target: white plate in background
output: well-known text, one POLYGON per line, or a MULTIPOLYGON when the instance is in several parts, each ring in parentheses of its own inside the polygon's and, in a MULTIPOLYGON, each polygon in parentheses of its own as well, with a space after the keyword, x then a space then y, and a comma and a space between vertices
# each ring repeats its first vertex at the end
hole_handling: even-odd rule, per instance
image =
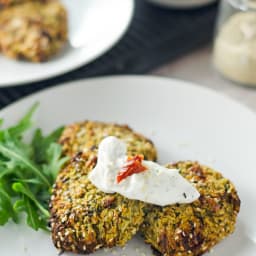
POLYGON ((215 0, 147 0, 153 3, 155 3, 162 6, 172 7, 185 9, 186 8, 191 8, 200 7, 217 1, 215 0))
MULTIPOLYGON (((255 182, 256 178, 255 165, 256 139, 256 115, 250 110, 236 102, 211 90, 176 80, 146 76, 122 76, 80 81, 49 89, 26 98, 6 108, 0 112, 0 118, 4 118, 8 125, 15 123, 35 101, 40 101, 41 105, 37 114, 37 125, 47 132, 61 125, 88 119, 115 122, 128 124, 137 131, 152 139, 157 148, 160 162, 165 163, 180 160, 197 160, 222 172, 224 176, 232 180, 237 188, 242 204, 235 233, 215 247, 210 256, 226 255, 239 256, 256 256, 256 189, 255 182)), ((0 256, 57 256, 57 252, 51 241, 50 235, 43 232, 35 232, 25 226, 10 224, 0 228, 0 256)), ((93 255, 98 256, 120 256, 125 255, 140 256, 144 254, 148 256, 153 255, 149 246, 144 244, 141 238, 133 238, 124 250, 115 248, 109 252, 101 250, 93 255)))
POLYGON ((134 0, 74 0, 61 0, 67 9, 69 22, 69 44, 58 55, 43 63, 34 63, 9 59, 0 54, 0 87, 15 85, 47 79, 67 72, 73 70, 94 60, 112 47, 122 36, 128 27, 132 18, 134 9, 134 0))

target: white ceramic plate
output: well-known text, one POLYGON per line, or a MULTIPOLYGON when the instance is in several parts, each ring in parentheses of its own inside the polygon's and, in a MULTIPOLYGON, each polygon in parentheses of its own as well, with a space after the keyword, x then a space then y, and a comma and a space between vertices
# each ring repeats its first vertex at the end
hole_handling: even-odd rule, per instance
POLYGON ((170 7, 181 8, 189 8, 198 7, 215 2, 217 0, 147 0, 154 3, 155 3, 159 5, 170 7))
MULTIPOLYGON (((40 101, 41 105, 37 117, 37 124, 45 130, 49 131, 58 126, 80 120, 89 119, 122 123, 127 123, 136 130, 144 134, 153 140, 159 152, 159 162, 164 163, 180 160, 198 160, 219 170, 235 183, 242 201, 241 213, 239 215, 236 232, 213 249, 211 256, 227 255, 238 256, 256 256, 256 189, 255 182, 256 178, 255 165, 256 139, 256 116, 251 111, 230 99, 204 88, 176 80, 152 77, 125 77, 95 79, 73 83, 41 92, 12 105, 0 112, 0 117, 4 117, 9 125, 15 123, 35 101, 40 101)), ((0 227, 0 256, 56 256, 57 252, 51 242, 50 235, 42 232, 35 232, 21 225, 10 224, 4 227, 0 227)), ((152 255, 149 246, 143 244, 142 239, 134 238, 125 249, 115 249, 111 252, 100 251, 94 254, 98 256, 125 255, 139 256, 144 255, 152 255)))
POLYGON ((67 9, 69 17, 69 43, 57 56, 44 63, 39 64, 22 61, 12 60, 0 55, 0 87, 20 84, 37 81, 53 77, 75 69, 92 61, 108 50, 119 40, 126 30, 132 18, 134 7, 134 0, 77 0, 73 1, 69 0, 61 0, 67 9))

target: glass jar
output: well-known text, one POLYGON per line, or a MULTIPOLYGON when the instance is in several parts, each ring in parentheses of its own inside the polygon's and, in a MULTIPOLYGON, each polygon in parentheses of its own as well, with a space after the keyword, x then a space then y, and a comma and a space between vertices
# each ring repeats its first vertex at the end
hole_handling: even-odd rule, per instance
POLYGON ((220 4, 219 15, 217 20, 213 54, 214 65, 220 73, 229 79, 244 85, 256 86, 256 0, 222 0, 220 4))

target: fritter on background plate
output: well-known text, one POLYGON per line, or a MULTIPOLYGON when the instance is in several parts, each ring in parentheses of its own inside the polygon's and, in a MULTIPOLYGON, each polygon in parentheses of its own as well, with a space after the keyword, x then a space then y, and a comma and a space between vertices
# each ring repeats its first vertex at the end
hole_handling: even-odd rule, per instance
POLYGON ((8 57, 16 59, 24 59, 35 62, 40 62, 45 61, 58 52, 63 47, 67 40, 68 29, 67 20, 67 14, 65 9, 59 1, 55 0, 44 3, 38 2, 29 2, 13 6, 0 11, 0 51, 8 57))
POLYGON ((5 8, 13 5, 22 4, 28 2, 43 2, 52 1, 50 0, 0 0, 0 8, 5 8))
POLYGON ((141 229, 146 241, 157 251, 166 256, 198 256, 209 251, 215 245, 233 232, 235 228, 236 220, 240 207, 240 200, 233 184, 219 173, 205 166, 199 165, 197 162, 179 162, 173 165, 168 165, 168 168, 176 168, 180 170, 181 175, 195 185, 200 194, 200 198, 191 204, 173 205, 165 207, 161 207, 150 205, 146 208, 145 219, 141 229))

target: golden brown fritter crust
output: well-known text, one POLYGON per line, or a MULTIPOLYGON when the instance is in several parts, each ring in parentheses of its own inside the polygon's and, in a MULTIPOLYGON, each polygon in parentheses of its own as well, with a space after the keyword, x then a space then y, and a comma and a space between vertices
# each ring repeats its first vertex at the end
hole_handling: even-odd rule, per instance
POLYGON ((156 150, 151 142, 144 137, 135 133, 128 127, 119 125, 87 121, 82 123, 69 126, 64 130, 61 140, 64 154, 71 156, 78 151, 84 151, 76 154, 70 164, 65 167, 59 174, 56 181, 53 192, 50 205, 51 211, 51 218, 52 238, 55 245, 58 249, 79 253, 90 253, 102 247, 124 246, 138 230, 143 221, 145 203, 134 200, 130 200, 118 194, 106 194, 97 189, 87 178, 88 173, 92 170, 96 163, 97 159, 97 149, 100 142, 104 137, 111 135, 116 136, 123 140, 128 144, 128 155, 139 154, 144 154, 146 159, 154 160, 156 157, 156 150))
POLYGON ((70 164, 63 170, 59 174, 56 181, 53 192, 50 205, 51 213, 51 220, 52 238, 55 245, 58 249, 79 253, 90 253, 102 247, 124 246, 138 230, 143 220, 144 213, 143 209, 145 205, 143 202, 128 199, 118 194, 107 194, 100 191, 88 180, 87 176, 96 164, 97 158, 88 152, 83 154, 81 153, 74 157, 70 164))
POLYGON ((151 244, 153 248, 166 256, 198 256, 210 250, 212 247, 234 231, 236 220, 240 207, 240 201, 235 188, 233 184, 219 173, 205 166, 200 165, 196 162, 191 162, 179 162, 173 165, 168 165, 168 167, 172 167, 180 169, 181 175, 194 184, 200 193, 200 199, 190 204, 176 205, 164 207, 150 206, 146 207, 146 214, 144 222, 141 229, 147 243, 151 244))
POLYGON ((46 60, 57 53, 63 46, 67 40, 67 14, 65 8, 61 5, 59 1, 55 0, 56 1, 50 1, 46 3, 36 2, 29 2, 13 6, 0 11, 0 51, 8 57, 18 59, 24 59, 36 62, 41 62, 46 60))
POLYGON ((80 151, 86 152, 90 151, 97 155, 98 146, 102 139, 108 136, 115 136, 127 143, 127 149, 130 154, 134 155, 139 153, 144 155, 145 159, 155 161, 157 157, 156 149, 151 141, 143 136, 137 133, 133 132, 133 130, 126 125, 121 125, 108 123, 88 121, 84 121, 86 122, 77 123, 67 126, 64 131, 59 141, 62 146, 64 154, 71 156, 75 154, 80 151))

